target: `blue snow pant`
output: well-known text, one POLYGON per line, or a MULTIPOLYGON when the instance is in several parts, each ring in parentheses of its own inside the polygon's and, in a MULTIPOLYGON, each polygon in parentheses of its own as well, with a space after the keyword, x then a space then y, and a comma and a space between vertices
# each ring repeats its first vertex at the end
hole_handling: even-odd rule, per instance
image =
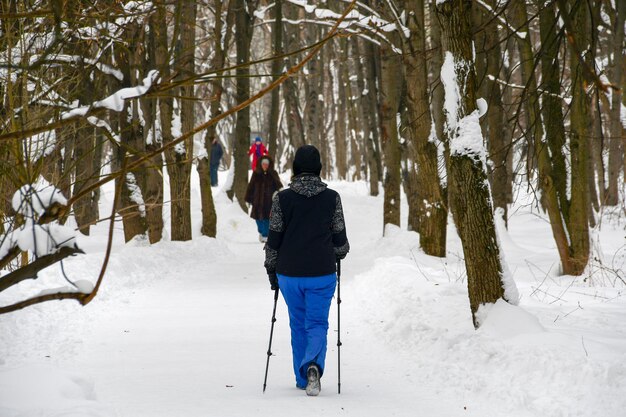
POLYGON ((327 347, 328 318, 331 301, 335 291, 336 283, 336 273, 328 275, 315 277, 291 277, 278 274, 279 287, 288 307, 290 322, 294 372, 296 377, 297 387, 304 388, 307 383, 306 371, 311 362, 319 366, 320 376, 323 374, 327 347))
POLYGON ((269 219, 264 219, 262 220, 256 220, 257 227, 259 234, 260 234, 264 237, 268 237, 269 231, 269 219))

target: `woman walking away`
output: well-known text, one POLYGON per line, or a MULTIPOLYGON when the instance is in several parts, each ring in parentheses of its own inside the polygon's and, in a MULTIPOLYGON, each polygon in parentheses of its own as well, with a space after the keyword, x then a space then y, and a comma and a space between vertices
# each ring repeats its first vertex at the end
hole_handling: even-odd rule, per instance
POLYGON ((253 157, 252 159, 251 168, 254 172, 256 170, 258 162, 262 156, 268 155, 268 151, 262 142, 261 138, 257 136, 254 143, 250 147, 248 155, 253 157))
POLYGON ((320 179, 321 165, 319 152, 314 146, 304 145, 297 150, 293 163, 293 176, 289 188, 276 194, 272 201, 269 237, 265 247, 266 257, 265 264, 272 290, 279 288, 288 307, 290 321, 293 364, 297 387, 306 390, 307 395, 317 396, 321 390, 320 379, 323 374, 327 347, 328 316, 331 302, 336 286, 336 261, 345 257, 349 250, 341 201, 338 193, 328 188, 320 179))
POLYGON ((268 156, 264 156, 253 173, 247 188, 245 199, 247 203, 251 204, 252 208, 250 215, 256 221, 259 234, 259 241, 266 242, 268 237, 270 212, 273 194, 282 188, 282 184, 277 173, 274 169, 272 159, 268 156))

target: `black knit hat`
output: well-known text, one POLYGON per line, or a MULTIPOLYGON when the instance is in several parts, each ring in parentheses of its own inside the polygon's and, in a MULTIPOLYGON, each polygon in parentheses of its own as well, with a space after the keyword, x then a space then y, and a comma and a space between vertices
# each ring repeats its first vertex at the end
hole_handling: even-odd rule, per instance
POLYGON ((296 152, 293 163, 293 175, 296 176, 302 173, 311 173, 320 176, 322 166, 321 164, 319 151, 313 145, 302 145, 296 152))

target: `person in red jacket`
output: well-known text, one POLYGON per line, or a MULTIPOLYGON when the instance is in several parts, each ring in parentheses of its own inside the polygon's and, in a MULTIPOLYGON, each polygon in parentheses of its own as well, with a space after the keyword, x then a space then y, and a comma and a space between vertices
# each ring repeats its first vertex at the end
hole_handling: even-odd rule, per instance
POLYGON ((269 154, 266 148, 263 144, 261 138, 257 136, 255 139, 255 142, 251 147, 248 154, 253 156, 251 167, 252 170, 255 171, 257 166, 257 163, 261 157, 269 154))

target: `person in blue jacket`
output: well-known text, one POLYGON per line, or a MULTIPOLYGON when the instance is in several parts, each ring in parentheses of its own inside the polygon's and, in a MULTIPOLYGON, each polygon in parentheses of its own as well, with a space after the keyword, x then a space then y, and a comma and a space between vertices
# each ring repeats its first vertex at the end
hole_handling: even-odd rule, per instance
POLYGON ((327 347, 328 318, 331 301, 336 287, 336 262, 347 255, 349 248, 340 196, 336 191, 330 189, 320 180, 321 164, 319 151, 312 145, 304 145, 297 150, 293 163, 293 176, 288 188, 273 196, 270 218, 269 236, 265 248, 265 266, 272 290, 279 288, 287 304, 290 322, 293 365, 297 387, 306 390, 307 395, 317 396, 321 389, 320 379, 323 374, 327 347))

